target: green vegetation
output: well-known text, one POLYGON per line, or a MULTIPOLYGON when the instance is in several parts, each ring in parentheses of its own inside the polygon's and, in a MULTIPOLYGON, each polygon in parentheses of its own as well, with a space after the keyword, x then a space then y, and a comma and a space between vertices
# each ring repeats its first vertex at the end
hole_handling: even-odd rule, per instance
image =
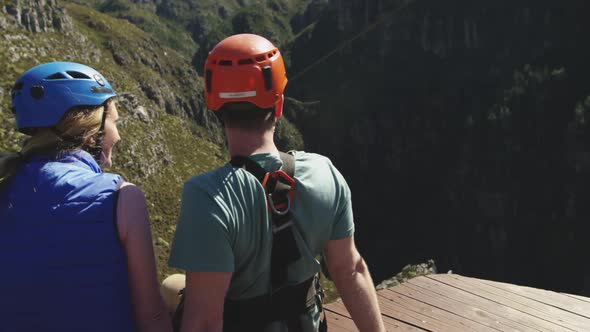
POLYGON ((142 84, 156 82, 152 92, 160 96, 164 103, 183 98, 199 106, 198 96, 202 88, 196 72, 192 71, 186 57, 172 49, 162 47, 151 35, 125 20, 118 19, 84 6, 71 3, 65 5, 77 30, 67 35, 55 32, 33 34, 17 29, 10 29, 4 33, 8 42, 0 42, 0 61, 4 69, 0 84, 2 90, 0 120, 0 151, 16 151, 23 135, 16 133, 14 119, 9 110, 9 91, 16 78, 27 69, 36 64, 56 60, 69 60, 90 64, 106 76, 118 92, 136 96, 139 104, 144 105, 150 115, 149 123, 139 120, 132 109, 126 109, 122 102, 119 106, 121 121, 120 130, 123 141, 115 147, 114 166, 110 171, 122 174, 126 180, 139 185, 145 193, 152 222, 152 228, 159 275, 161 279, 169 272, 166 267, 168 249, 166 244, 170 243, 177 217, 182 183, 191 176, 204 172, 220 165, 227 159, 223 148, 212 142, 218 140, 211 131, 200 126, 180 107, 175 115, 165 114, 164 109, 145 93, 142 84))
POLYGON ((288 120, 283 116, 278 122, 276 128, 275 137, 275 141, 278 147, 281 151, 298 150, 304 150, 304 145, 303 138, 295 126, 288 120))
POLYGON ((261 3, 256 5, 246 7, 238 12, 232 19, 233 32, 237 33, 241 33, 245 32, 263 35, 276 44, 280 46, 292 36, 289 24, 285 17, 278 12, 271 9, 265 4, 261 3))
MULTIPOLYGON (((413 265, 409 264, 403 267, 401 271, 391 278, 384 280, 378 284, 376 288, 379 290, 396 286, 409 280, 416 277, 437 273, 437 269, 434 260, 430 259, 427 262, 413 265)), ((320 281, 325 293, 324 303, 330 303, 339 299, 339 295, 334 283, 323 274, 321 275, 320 281)))
MULTIPOLYGON (((119 104, 121 142, 115 147, 113 168, 107 171, 121 174, 128 181, 140 186, 145 194, 152 223, 152 232, 159 276, 160 280, 173 271, 169 270, 166 263, 178 214, 182 185, 189 177, 208 171, 221 165, 228 159, 220 129, 204 106, 202 81, 189 62, 196 49, 207 50, 214 45, 199 48, 182 25, 189 22, 156 15, 154 8, 121 0, 98 1, 79 0, 64 3, 68 15, 72 18, 74 30, 62 32, 30 33, 16 26, 8 26, 0 43, 0 63, 4 69, 0 81, 0 152, 17 151, 24 136, 16 132, 14 118, 10 111, 10 90, 17 77, 34 65, 51 61, 73 61, 91 65, 105 75, 123 99, 119 104), (136 108, 142 106, 148 118, 139 118, 136 108)), ((204 25, 206 36, 214 36, 210 43, 216 42, 232 32, 230 19, 224 20, 210 10, 199 6, 198 17, 206 18, 204 25)), ((283 149, 303 148, 303 141, 297 129, 285 119, 281 121, 277 131, 277 140, 283 149)), ((1 18, 9 15, 0 11, 1 18)), ((231 10, 239 10, 238 5, 231 10)), ((183 6, 181 1, 175 5, 183 6)))
POLYGON ((121 135, 123 139, 116 147, 114 158, 114 166, 110 171, 123 175, 126 180, 133 182, 144 190, 152 223, 152 232, 159 276, 163 278, 174 271, 170 270, 166 264, 180 206, 180 196, 182 189, 182 184, 193 175, 202 173, 220 166, 228 159, 226 153, 218 146, 210 142, 195 136, 187 122, 175 116, 165 115, 149 124, 136 121, 129 121, 124 118, 132 115, 125 113, 121 122, 121 135))
POLYGON ((98 9, 103 12, 110 14, 115 17, 127 20, 148 33, 162 45, 176 50, 189 58, 194 52, 197 46, 189 34, 177 23, 170 19, 158 16, 153 12, 140 5, 121 0, 109 0, 99 4, 98 9))

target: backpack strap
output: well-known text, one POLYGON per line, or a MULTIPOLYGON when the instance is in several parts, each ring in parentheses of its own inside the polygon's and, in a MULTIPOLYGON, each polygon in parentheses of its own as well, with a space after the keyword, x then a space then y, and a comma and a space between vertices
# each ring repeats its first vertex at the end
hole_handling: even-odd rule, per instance
POLYGON ((283 164, 281 168, 285 173, 291 177, 294 177, 295 165, 295 159, 292 151, 288 152, 289 153, 280 152, 280 158, 283 164))
POLYGON ((294 219, 291 209, 295 199, 294 195, 295 183, 294 177, 295 169, 295 159, 292 152, 287 153, 279 152, 283 164, 280 170, 268 172, 256 162, 246 157, 240 156, 235 157, 229 162, 235 167, 245 169, 258 179, 265 191, 268 210, 271 214, 273 233, 271 259, 271 292, 252 299, 235 301, 226 299, 224 306, 224 331, 258 330, 263 331, 294 331, 311 332, 316 330, 312 325, 307 326, 308 319, 299 319, 308 314, 309 309, 313 306, 318 305, 321 312, 320 331, 326 331, 326 323, 322 305, 323 292, 317 275, 297 285, 289 286, 284 286, 287 279, 288 266, 300 259, 301 255, 294 236, 294 219))
POLYGON ((263 167, 256 162, 246 157, 242 156, 234 156, 230 161, 231 165, 236 168, 243 168, 249 172, 253 175, 262 183, 267 172, 263 167))
POLYGON ((292 154, 283 153, 279 154, 283 162, 283 167, 279 170, 272 172, 268 172, 256 162, 246 157, 240 156, 233 157, 230 163, 235 167, 244 169, 256 177, 264 188, 266 196, 267 206, 271 214, 273 235, 271 258, 271 285, 273 290, 281 287, 285 282, 287 278, 288 266, 300 258, 301 254, 295 240, 293 232, 293 216, 291 212, 291 206, 294 201, 295 180, 293 179, 295 159, 292 154))

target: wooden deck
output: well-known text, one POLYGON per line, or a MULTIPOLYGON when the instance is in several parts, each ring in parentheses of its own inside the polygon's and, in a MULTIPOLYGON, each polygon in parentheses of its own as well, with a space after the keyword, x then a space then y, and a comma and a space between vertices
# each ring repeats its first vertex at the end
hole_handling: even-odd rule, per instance
MULTIPOLYGON (((563 331, 590 331, 590 298, 495 282, 471 278, 453 274, 440 274, 415 278, 395 287, 378 291, 378 296, 384 321, 388 331, 521 331, 544 331, 548 332, 563 331)), ((358 331, 341 301, 326 305, 329 332, 346 331, 358 331)))

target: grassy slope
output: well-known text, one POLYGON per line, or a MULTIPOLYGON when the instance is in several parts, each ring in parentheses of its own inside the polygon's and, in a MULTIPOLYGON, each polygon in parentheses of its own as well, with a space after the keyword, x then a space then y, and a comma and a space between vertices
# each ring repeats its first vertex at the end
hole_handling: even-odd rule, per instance
POLYGON ((222 148, 201 137, 206 136, 205 130, 186 118, 167 114, 152 103, 139 88, 139 80, 164 80, 179 94, 198 93, 197 86, 186 86, 174 79, 174 69, 187 70, 189 63, 183 56, 171 49, 163 48, 148 34, 127 21, 113 18, 88 8, 74 4, 66 4, 67 10, 80 34, 66 35, 55 33, 30 34, 20 29, 8 30, 5 35, 21 36, 19 40, 10 44, 0 40, 0 62, 5 70, 0 79, 0 85, 4 91, 1 105, 3 110, 0 114, 0 151, 15 151, 23 137, 14 132, 14 120, 9 110, 9 90, 16 78, 26 69, 38 63, 57 60, 68 60, 91 64, 108 78, 119 93, 126 92, 137 95, 140 105, 156 109, 150 123, 139 121, 131 112, 120 105, 121 122, 120 131, 123 141, 115 147, 114 166, 110 171, 122 174, 128 181, 136 183, 144 190, 152 220, 152 228, 159 275, 162 279, 169 271, 166 265, 168 245, 171 241, 178 212, 182 182, 193 175, 204 172, 220 165, 227 159, 222 148), (122 47, 124 52, 149 57, 159 54, 159 63, 172 70, 160 73, 132 58, 123 68, 114 61, 111 51, 106 47, 110 44, 122 47), (17 61, 10 61, 13 52, 23 53, 17 61))
MULTIPOLYGON (((186 37, 186 33, 170 39, 170 35, 175 33, 177 26, 135 5, 131 5, 122 11, 103 13, 86 5, 93 5, 100 9, 100 3, 81 5, 69 1, 63 4, 71 17, 76 31, 65 34, 53 32, 34 34, 14 27, 3 33, 7 36, 14 36, 13 41, 0 40, 0 62, 5 70, 0 79, 0 151, 17 151, 24 136, 16 133, 14 119, 9 110, 9 91, 16 78, 27 69, 37 64, 52 61, 74 61, 89 64, 104 74, 119 93, 128 93, 137 96, 140 105, 152 110, 150 123, 142 122, 120 103, 119 108, 121 117, 120 132, 123 139, 114 149, 114 167, 107 171, 122 174, 126 180, 134 183, 141 187, 145 193, 152 222, 152 233, 159 277, 161 279, 173 271, 168 268, 166 263, 178 213, 182 183, 190 176, 208 171, 220 165, 228 158, 225 150, 208 139, 209 131, 197 125, 185 116, 174 116, 166 113, 145 95, 141 88, 141 82, 163 82, 176 94, 185 96, 202 93, 202 85, 198 79, 188 82, 178 77, 178 73, 190 71, 188 50, 194 47, 192 40, 181 47, 169 47, 186 37), (113 59, 115 54, 125 58, 123 66, 113 59)), ((303 141, 297 129, 287 119, 281 119, 277 128, 277 140, 281 150, 303 149, 303 141)), ((268 29, 269 21, 257 29, 268 29)), ((255 12, 245 10, 244 18, 255 12)))
MULTIPOLYGON (((285 45, 292 39, 293 35, 289 20, 295 15, 304 10, 310 0, 290 0, 286 1, 270 0, 254 0, 248 1, 226 0, 215 1, 211 0, 190 0, 186 1, 168 1, 158 6, 158 16, 173 20, 187 29, 192 35, 197 44, 194 55, 193 62, 199 70, 203 65, 208 51, 221 40, 228 35, 238 33, 256 33, 264 36, 274 43, 288 55, 285 45), (246 5, 240 4, 240 2, 248 4, 246 5)), ((286 60, 288 65, 289 59, 287 55, 286 60)))
MULTIPOLYGON (((225 153, 216 145, 204 139, 198 138, 194 133, 201 130, 187 120, 159 112, 160 117, 148 124, 138 121, 131 121, 123 124, 121 131, 124 138, 116 152, 120 152, 114 161, 117 166, 112 170, 122 174, 130 181, 134 182, 144 190, 152 222, 152 228, 159 275, 161 279, 171 272, 166 263, 178 213, 182 183, 192 175, 204 172, 220 165, 226 160, 225 153), (148 164, 153 173, 145 172, 148 164), (169 160, 161 158, 164 155, 169 156, 169 160)), ((68 10, 77 21, 80 29, 87 29, 87 35, 92 35, 98 43, 106 43, 114 37, 120 39, 119 45, 128 45, 135 42, 141 44, 152 37, 126 21, 113 19, 109 16, 100 14, 81 6, 69 5, 68 10), (104 20, 106 31, 102 32, 90 31, 87 24, 94 21, 96 16, 104 20)), ((176 80, 172 73, 161 76, 144 66, 139 65, 135 67, 118 68, 117 72, 124 73, 120 78, 123 91, 132 91, 137 88, 138 83, 128 78, 135 77, 142 79, 163 79, 184 94, 198 93, 194 86, 184 86, 176 80)), ((165 66, 174 67, 179 63, 188 63, 181 55, 169 49, 161 49, 161 53, 166 52, 167 56, 162 57, 165 66)), ((128 48, 127 52, 137 52, 139 48, 128 48)))
POLYGON ((116 151, 115 166, 110 171, 122 174, 127 180, 135 183, 144 190, 152 223, 152 231, 159 275, 161 279, 171 272, 166 263, 168 257, 170 244, 174 233, 180 202, 180 195, 182 188, 182 183, 192 175, 202 173, 221 165, 226 158, 224 153, 217 145, 202 139, 196 138, 187 123, 177 117, 166 115, 152 123, 134 122, 122 125, 121 131, 124 139, 118 146, 116 151), (157 173, 148 176, 144 175, 140 165, 135 162, 140 155, 143 163, 156 163, 157 173), (162 160, 161 154, 162 149, 171 157, 168 161, 162 160), (153 144, 157 140, 160 144, 153 144))
POLYGON ((152 8, 121 0, 110 0, 96 5, 99 10, 112 16, 130 21, 138 27, 148 33, 156 39, 163 45, 176 50, 180 53, 187 57, 191 57, 197 46, 186 30, 176 21, 159 16, 155 14, 152 8))

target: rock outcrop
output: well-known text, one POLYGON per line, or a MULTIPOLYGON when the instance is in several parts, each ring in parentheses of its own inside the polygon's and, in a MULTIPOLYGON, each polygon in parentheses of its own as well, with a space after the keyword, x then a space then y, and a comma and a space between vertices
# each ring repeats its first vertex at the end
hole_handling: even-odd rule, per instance
POLYGON ((146 110, 145 106, 140 105, 139 99, 136 95, 129 93, 120 93, 118 99, 119 103, 132 113, 135 117, 142 121, 146 123, 150 123, 151 121, 150 116, 146 110))
POLYGON ((425 263, 413 265, 407 265, 403 267, 402 271, 395 276, 389 279, 384 280, 376 286, 376 289, 379 290, 393 287, 405 282, 410 279, 415 277, 438 273, 434 260, 429 260, 425 263))
MULTIPOLYGON (((66 13, 63 7, 59 6, 56 0, 10 0, 4 7, 3 11, 7 13, 15 23, 30 32, 40 32, 57 31, 64 32, 72 29, 72 20, 66 13)), ((0 21, 0 27, 7 24, 0 21)))

